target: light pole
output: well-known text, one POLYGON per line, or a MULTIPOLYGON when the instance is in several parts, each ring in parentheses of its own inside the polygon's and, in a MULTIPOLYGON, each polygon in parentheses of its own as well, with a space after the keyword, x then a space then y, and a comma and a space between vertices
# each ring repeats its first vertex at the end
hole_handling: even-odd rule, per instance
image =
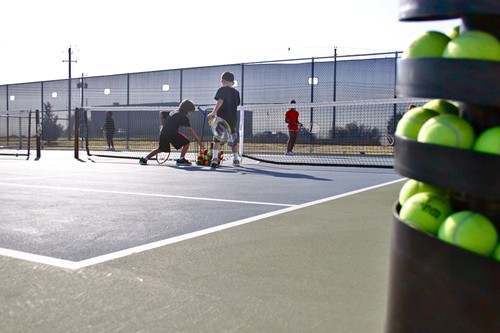
POLYGON ((84 82, 84 75, 83 72, 79 83, 77 83, 77 88, 80 89, 81 103, 81 108, 85 107, 84 106, 84 89, 87 89, 88 87, 88 83, 86 82, 84 82))
POLYGON ((63 62, 68 62, 68 68, 69 72, 68 79, 68 125, 67 129, 68 135, 68 140, 72 139, 71 138, 71 130, 70 132, 71 126, 71 83, 72 79, 71 68, 71 63, 73 62, 77 63, 77 60, 72 60, 71 58, 72 52, 71 47, 69 47, 68 52, 68 60, 63 60, 63 62))

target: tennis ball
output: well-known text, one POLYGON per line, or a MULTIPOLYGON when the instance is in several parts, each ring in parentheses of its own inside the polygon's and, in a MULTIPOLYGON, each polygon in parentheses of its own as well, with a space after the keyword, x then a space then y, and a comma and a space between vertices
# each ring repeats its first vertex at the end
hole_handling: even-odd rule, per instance
POLYGON ((443 52, 450 40, 451 39, 447 35, 437 31, 428 31, 418 36, 413 40, 403 53, 402 57, 405 58, 432 57, 442 57, 443 52))
POLYGON ((444 241, 462 248, 482 255, 489 256, 493 253, 498 241, 498 235, 494 224, 486 217, 482 214, 467 210, 454 213, 447 217, 438 230, 438 238, 444 241))
POLYGON ((401 208, 399 214, 400 218, 402 221, 419 230, 425 232, 435 235, 437 232, 440 225, 452 212, 451 204, 447 198, 428 192, 421 192, 414 195, 407 199, 401 208))
POLYGON ((430 101, 423 105, 423 108, 429 109, 437 112, 440 114, 453 114, 458 115, 459 113, 459 109, 457 105, 447 100, 443 99, 435 99, 430 101))
POLYGON ((500 262, 500 243, 498 243, 493 251, 492 258, 495 260, 500 262))
POLYGON ((416 107, 409 110, 404 114, 400 120, 397 125, 395 134, 400 136, 404 136, 409 138, 416 139, 421 128, 424 124, 428 120, 438 115, 436 111, 431 110, 420 107, 416 107))
POLYGON ((428 120, 421 128, 418 134, 417 141, 425 143, 429 143, 465 149, 471 149, 474 142, 475 134, 472 125, 464 119, 456 115, 450 114, 446 114, 442 115, 439 115, 428 120))
POLYGON ((500 61, 500 43, 494 35, 483 31, 475 30, 470 30, 464 32, 449 42, 443 52, 443 57, 448 58, 474 59, 494 61, 500 61))
POLYGON ((424 192, 428 192, 433 193, 440 196, 446 197, 447 195, 445 190, 436 186, 426 183, 413 179, 408 179, 402 187, 399 193, 399 198, 398 200, 401 206, 412 196, 418 193, 424 192))
POLYGON ((460 26, 456 26, 450 30, 447 34, 447 36, 451 39, 453 39, 459 36, 460 32, 460 26))
POLYGON ((480 152, 492 154, 500 155, 500 126, 496 126, 488 129, 479 134, 472 148, 474 150, 480 152))

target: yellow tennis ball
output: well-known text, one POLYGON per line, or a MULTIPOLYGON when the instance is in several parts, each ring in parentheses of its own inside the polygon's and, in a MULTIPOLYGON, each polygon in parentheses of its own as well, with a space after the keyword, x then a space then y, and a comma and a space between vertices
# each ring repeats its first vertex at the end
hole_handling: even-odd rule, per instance
POLYGON ((401 206, 412 196, 418 193, 424 192, 428 192, 436 194, 442 196, 446 196, 446 191, 443 189, 433 185, 426 183, 413 179, 409 179, 402 187, 400 191, 398 200, 401 206))
POLYGON ((493 251, 492 256, 493 259, 499 262, 500 262, 500 243, 498 243, 493 251))
POLYGON ((471 149, 474 142, 475 134, 472 125, 464 119, 456 115, 450 114, 442 114, 444 115, 439 115, 428 120, 421 128, 418 134, 417 141, 425 143, 429 143, 465 149, 471 149))
POLYGON ((479 134, 474 144, 472 149, 479 152, 487 153, 491 154, 500 155, 500 126, 496 126, 488 129, 479 134))
POLYGON ((458 115, 459 113, 459 109, 457 105, 445 99, 435 99, 430 101, 423 105, 423 108, 429 109, 437 112, 440 114, 453 114, 458 115))
POLYGON ((498 242, 498 235, 494 224, 486 217, 482 214, 467 210, 454 213, 447 217, 438 230, 438 238, 444 241, 475 253, 487 256, 491 256, 498 242))
POLYGON ((456 26, 449 31, 448 31, 447 35, 450 39, 451 40, 459 36, 460 34, 460 26, 456 26))
POLYGON ((415 38, 405 50, 403 53, 403 58, 435 57, 440 58, 449 41, 450 41, 450 37, 443 33, 438 31, 426 31, 415 38))
POLYGON ((443 58, 450 58, 473 59, 495 61, 500 61, 500 42, 494 35, 484 31, 476 30, 468 30, 453 39, 448 43, 443 51, 443 58))
POLYGON ((420 107, 416 107, 406 112, 400 120, 397 125, 395 135, 407 137, 416 140, 419 132, 421 128, 427 120, 438 115, 436 111, 431 110, 420 107))
POLYGON ((448 199, 429 192, 422 192, 414 195, 407 199, 403 206, 400 208, 399 216, 402 221, 421 231, 435 235, 437 232, 441 224, 452 212, 452 208, 448 199))

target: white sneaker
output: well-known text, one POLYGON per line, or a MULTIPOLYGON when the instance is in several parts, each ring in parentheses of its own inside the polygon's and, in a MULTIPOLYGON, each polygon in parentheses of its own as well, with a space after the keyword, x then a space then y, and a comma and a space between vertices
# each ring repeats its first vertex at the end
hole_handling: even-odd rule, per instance
POLYGON ((234 159, 236 160, 233 160, 233 166, 238 167, 240 166, 240 161, 238 159, 234 159))
POLYGON ((291 152, 287 152, 283 155, 290 156, 294 156, 294 153, 290 151, 291 152))
POLYGON ((213 169, 216 169, 218 166, 218 164, 216 160, 212 159, 211 162, 210 166, 212 170, 213 169))

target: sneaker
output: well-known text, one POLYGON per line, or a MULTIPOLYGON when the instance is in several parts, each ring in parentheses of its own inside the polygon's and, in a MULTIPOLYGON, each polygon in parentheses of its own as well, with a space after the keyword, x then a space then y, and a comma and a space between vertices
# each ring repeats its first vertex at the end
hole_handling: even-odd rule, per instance
POLYGON ((217 161, 213 160, 212 159, 210 166, 212 169, 216 169, 218 166, 217 161))
POLYGON ((144 157, 140 159, 139 162, 141 165, 147 165, 147 161, 144 157))
POLYGON ((238 167, 240 166, 240 161, 238 159, 234 159, 236 160, 233 160, 233 166, 238 167))
POLYGON ((291 152, 287 152, 283 155, 290 156, 294 156, 294 153, 290 151, 291 152))
POLYGON ((192 163, 187 160, 183 157, 180 158, 176 160, 176 165, 181 166, 190 166, 192 163))

